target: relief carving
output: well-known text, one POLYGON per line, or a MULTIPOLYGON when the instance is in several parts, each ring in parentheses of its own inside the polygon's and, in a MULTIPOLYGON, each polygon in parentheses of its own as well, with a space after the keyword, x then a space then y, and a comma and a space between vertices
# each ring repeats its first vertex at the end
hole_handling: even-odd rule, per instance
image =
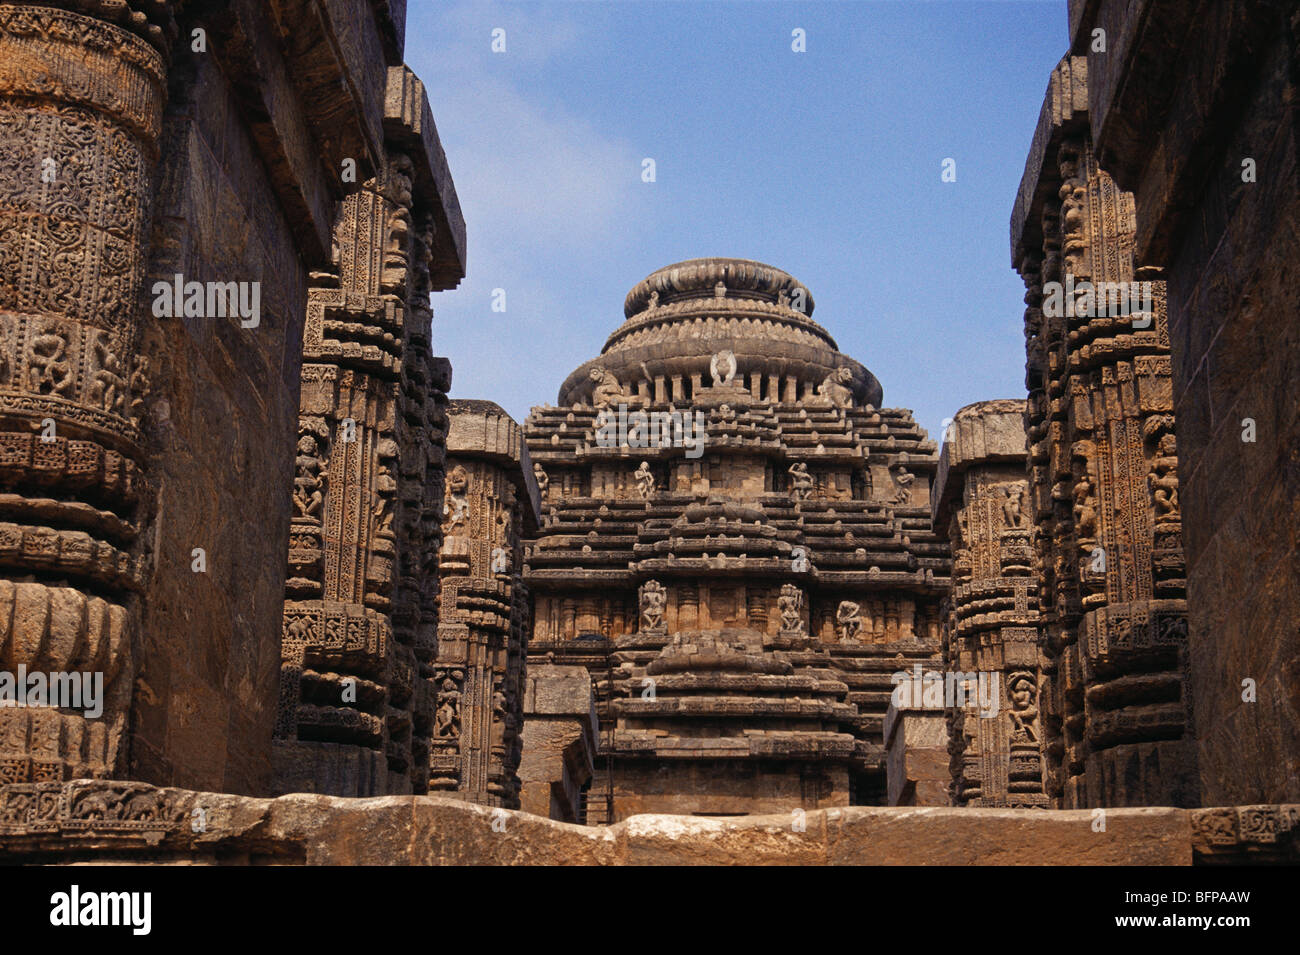
POLYGON ((858 603, 846 600, 839 603, 836 613, 836 627, 840 642, 855 642, 859 640, 859 634, 862 628, 861 609, 858 603))
POLYGON ((795 501, 805 501, 812 495, 814 487, 814 481, 808 470, 807 464, 801 461, 797 461, 787 468, 791 479, 791 494, 795 501))
POLYGON ((665 589, 658 581, 651 580, 644 583, 640 589, 639 599, 641 620, 641 631, 648 633, 666 633, 666 625, 664 614, 667 597, 665 589))
POLYGON ((805 636, 806 632, 802 615, 804 599, 802 591, 794 584, 783 584, 778 599, 778 611, 780 618, 780 634, 790 636, 805 636))

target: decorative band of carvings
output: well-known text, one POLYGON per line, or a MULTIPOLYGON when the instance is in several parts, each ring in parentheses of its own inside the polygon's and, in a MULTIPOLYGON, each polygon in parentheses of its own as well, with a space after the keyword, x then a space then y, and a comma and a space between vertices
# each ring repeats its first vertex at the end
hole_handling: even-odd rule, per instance
POLYGON ((1094 663, 1161 648, 1174 648, 1187 645, 1186 604, 1181 599, 1142 601, 1102 607, 1085 615, 1082 622, 1083 634, 1080 642, 1088 661, 1094 663))
POLYGON ((143 589, 142 558, 119 549, 82 531, 57 530, 47 527, 30 527, 0 521, 0 567, 76 574, 91 578, 113 588, 121 588, 139 592, 143 589))
POLYGON ((1300 805, 1255 805, 1191 810, 1193 848, 1199 852, 1219 852, 1224 848, 1241 845, 1272 848, 1291 843, 1294 850, 1300 850, 1300 805))
MULTIPOLYGON (((134 457, 141 444, 141 433, 130 422, 115 415, 71 401, 51 396, 44 396, 0 390, 0 415, 20 415, 31 419, 37 424, 47 417, 55 420, 60 427, 72 425, 87 432, 134 457)), ((0 466, 25 459, 30 467, 42 467, 41 461, 57 460, 66 454, 71 468, 76 447, 94 444, 97 459, 112 463, 110 458, 115 452, 101 447, 93 442, 75 441, 57 435, 54 442, 42 442, 40 434, 11 433, 0 434, 0 466)), ((134 474, 134 463, 130 467, 134 474)))
POLYGON ((282 659, 286 661, 300 660, 305 650, 343 653, 354 652, 378 659, 385 655, 391 639, 391 628, 388 619, 362 606, 331 601, 306 601, 285 603, 282 639, 282 659))
MULTIPOLYGON (((51 441, 42 441, 40 433, 0 431, 0 478, 17 481, 24 480, 73 488, 93 486, 113 499, 129 503, 135 500, 139 485, 138 468, 132 459, 93 441, 72 440, 65 437, 57 437, 51 441)), ((0 414, 5 410, 5 395, 0 392, 0 414)))
MULTIPOLYGON (((22 654, 16 662, 24 664, 30 671, 63 672, 92 670, 103 673, 108 697, 112 697, 113 679, 128 665, 131 654, 130 614, 126 608, 101 597, 87 595, 70 587, 57 587, 35 582, 0 580, 0 646, 13 647, 15 638, 22 654)), ((45 707, 28 709, 0 707, 0 714, 14 715, 28 713, 39 719, 50 717, 73 718, 45 707)), ((27 750, 26 741, 9 738, 0 732, 0 751, 27 750)), ((49 739, 41 739, 34 748, 36 756, 49 739)), ((94 721, 102 725, 113 717, 108 712, 104 719, 94 721)))
MULTIPOLYGON (((0 194, 0 261, 7 281, 0 288, 0 311, 38 313, 44 321, 57 320, 116 330, 133 328, 144 272, 140 235, 144 217, 139 205, 141 194, 109 193, 97 184, 69 199, 54 195, 22 199, 0 194), (95 213, 112 228, 131 233, 125 238, 98 223, 63 217, 68 206, 58 206, 58 216, 48 212, 55 204, 70 200, 95 206, 95 213), (21 201, 40 205, 38 211, 15 210, 12 206, 21 201), (125 213, 108 210, 109 206, 126 207, 125 213)), ((121 187, 135 175, 102 163, 102 173, 121 187)), ((131 357, 121 343, 115 341, 107 344, 125 362, 131 357)), ((49 157, 55 173, 71 174, 58 157, 49 157)), ((144 186, 142 178, 131 185, 144 186)), ((43 160, 36 162, 35 169, 39 171, 43 160)))
POLYGON ((8 836, 38 835, 47 833, 88 834, 116 834, 144 837, 178 830, 191 824, 190 814, 198 794, 181 790, 161 789, 142 783, 79 780, 67 783, 37 783, 0 786, 0 834, 8 836))
POLYGON ((719 282, 730 292, 749 293, 774 303, 782 293, 790 295, 800 291, 807 302, 803 313, 810 316, 814 308, 811 293, 789 273, 771 266, 749 260, 729 259, 697 259, 674 264, 657 270, 630 290, 624 304, 625 317, 629 318, 647 308, 653 292, 663 297, 690 296, 696 293, 711 294, 719 282))
POLYGON ((0 96, 47 99, 92 108, 116 119, 154 148, 160 132, 164 90, 165 64, 159 52, 142 39, 119 28, 87 16, 54 8, 0 4, 0 96))

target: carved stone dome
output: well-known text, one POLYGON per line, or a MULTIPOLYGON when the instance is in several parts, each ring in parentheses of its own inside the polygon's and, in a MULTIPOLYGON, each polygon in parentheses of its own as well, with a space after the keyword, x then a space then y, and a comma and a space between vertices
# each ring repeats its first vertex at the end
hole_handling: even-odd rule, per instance
POLYGON ((832 335, 810 318, 814 305, 811 292, 791 275, 771 266, 745 259, 703 258, 677 263, 655 271, 630 290, 624 303, 625 322, 609 336, 600 356, 578 367, 562 384, 558 400, 561 405, 590 403, 594 389, 593 368, 613 375, 624 388, 653 400, 690 401, 697 389, 708 388, 723 377, 762 400, 799 400, 839 369, 848 369, 843 385, 852 391, 855 403, 879 406, 883 394, 878 380, 860 362, 840 353, 832 335), (719 363, 713 359, 731 353, 719 363))

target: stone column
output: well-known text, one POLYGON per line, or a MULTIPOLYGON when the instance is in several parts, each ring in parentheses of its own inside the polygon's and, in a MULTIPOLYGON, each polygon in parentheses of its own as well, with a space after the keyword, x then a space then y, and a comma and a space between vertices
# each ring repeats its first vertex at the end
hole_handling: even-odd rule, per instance
POLYGON ((520 790, 520 808, 524 811, 566 822, 585 824, 585 797, 593 777, 599 734, 590 677, 585 667, 563 667, 543 664, 529 669, 523 703, 524 728, 521 734, 523 758, 519 766, 520 790))
POLYGON ((399 154, 373 179, 344 201, 335 232, 337 274, 316 273, 308 297, 298 443, 282 652, 281 707, 276 727, 278 787, 359 796, 409 790, 409 716, 389 721, 389 706, 409 701, 412 671, 401 682, 406 700, 391 699, 390 679, 403 669, 413 671, 414 660, 395 650, 391 611, 398 535, 394 526, 400 464, 401 373, 411 232, 410 161, 399 154), (387 760, 391 731, 406 735, 407 759, 387 760))
POLYGON ((952 805, 997 807, 1014 806, 1045 806, 1041 751, 1040 689, 1042 680, 1039 642, 1037 586, 1031 587, 1032 553, 1025 473, 1024 400, 985 401, 962 408, 955 415, 942 451, 935 496, 935 526, 948 535, 954 556, 954 577, 943 635, 945 669, 955 685, 964 688, 964 699, 950 701, 946 709, 952 805))
POLYGON ((122 774, 125 725, 135 672, 131 647, 137 635, 144 566, 142 533, 150 513, 138 411, 147 385, 146 369, 134 359, 141 310, 152 187, 166 86, 166 27, 173 26, 166 3, 121 3, 95 17, 47 6, 0 4, 0 347, 0 648, 0 671, 82 675, 88 680, 102 679, 102 715, 88 716, 85 708, 0 709, 0 784, 122 774))
POLYGON ((1082 58, 1065 58, 1053 75, 1012 220, 1013 262, 1025 279, 1030 507, 1037 530, 1037 564, 1046 629, 1047 673, 1042 694, 1050 795, 1062 807, 1197 804, 1195 758, 1188 735, 1190 704, 1185 687, 1187 630, 1164 283, 1153 273, 1137 274, 1133 262, 1134 203, 1097 164, 1088 133, 1086 71, 1082 58))
POLYGON ((436 139, 423 86, 404 66, 389 68, 384 121, 387 151, 374 176, 346 197, 334 229, 334 271, 313 274, 304 337, 298 449, 282 647, 281 701, 276 733, 277 787, 356 795, 426 791, 429 772, 428 755, 438 693, 425 670, 437 651, 437 573, 449 363, 431 355, 431 291, 454 287, 463 273, 463 223, 436 139))
POLYGON ((883 739, 886 757, 887 799, 890 806, 949 806, 946 741, 947 731, 942 711, 927 709, 919 704, 898 708, 891 702, 884 718, 883 739))
POLYGON ((525 653, 530 623, 528 591, 522 579, 524 533, 536 531, 541 498, 520 427, 498 406, 487 401, 453 401, 447 442, 449 475, 443 514, 443 548, 437 656, 421 670, 433 681, 435 713, 430 751, 431 789, 486 805, 518 808, 525 653))

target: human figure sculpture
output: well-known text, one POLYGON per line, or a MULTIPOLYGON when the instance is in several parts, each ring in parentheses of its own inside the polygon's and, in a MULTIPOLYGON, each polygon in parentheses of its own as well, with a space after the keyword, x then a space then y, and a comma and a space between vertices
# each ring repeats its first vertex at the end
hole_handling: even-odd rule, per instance
POLYGON ((68 347, 66 333, 61 326, 53 326, 32 337, 28 369, 31 390, 39 394, 53 393, 66 396, 75 382, 72 367, 66 356, 68 347))
POLYGON ((468 476, 464 468, 458 464, 448 476, 447 483, 448 499, 444 506, 444 517, 449 519, 447 526, 449 530, 464 522, 468 516, 469 504, 467 496, 468 476))
POLYGON ((891 503, 898 504, 905 504, 910 501, 912 485, 915 479, 902 464, 898 464, 892 472, 896 488, 896 492, 891 503))
POLYGON ((127 382, 122 372, 121 362, 109 348, 103 339, 95 339, 92 351, 97 368, 93 373, 93 379, 90 389, 90 397, 106 411, 116 411, 125 400, 127 382))
POLYGON ((1023 519, 1022 506, 1024 490, 1021 486, 1007 487, 1005 500, 1002 506, 1002 511, 1006 527, 1016 529, 1020 527, 1023 519))
POLYGON ((846 600, 839 603, 836 613, 836 620, 840 641, 845 642, 856 641, 862 626, 862 622, 860 614, 860 605, 855 602, 846 600))
POLYGON ((1020 673, 1012 676, 1008 681, 1008 689, 1011 705, 1010 716, 1014 726, 1012 741, 1025 740, 1036 743, 1038 738, 1032 726, 1038 715, 1038 708, 1036 704, 1037 689, 1033 679, 1028 674, 1020 673))
POLYGON ((778 599, 778 610, 781 622, 780 632, 784 634, 801 634, 805 631, 802 618, 803 596, 799 588, 791 584, 784 584, 778 599))
POLYGON ((642 461, 640 465, 634 474, 637 489, 643 499, 649 499, 655 489, 655 479, 647 461, 642 461))
POLYGON ((373 509, 376 523, 376 533, 392 536, 393 504, 398 485, 392 474, 392 466, 399 454, 398 444, 391 439, 384 438, 377 445, 378 467, 375 483, 376 497, 373 509))
POLYGON ((138 355, 134 361, 129 381, 129 390, 131 394, 131 399, 129 405, 129 416, 132 423, 138 427, 143 418, 144 411, 145 397, 149 389, 149 360, 147 356, 138 355))
POLYGON ((461 695, 452 679, 449 677, 443 680, 438 698, 438 705, 435 716, 434 734, 436 738, 455 739, 460 737, 460 719, 459 704, 461 695))
POLYGON ((799 461, 792 464, 787 470, 791 478, 791 489, 792 495, 796 501, 802 501, 808 499, 812 493, 814 486, 813 479, 805 462, 799 461))
POLYGON ((296 473, 294 480, 293 500, 299 516, 304 517, 314 517, 319 509, 323 499, 322 488, 323 481, 321 473, 323 466, 319 456, 316 439, 310 435, 302 435, 297 446, 298 454, 295 459, 296 473))
POLYGON ((1177 516, 1179 507, 1178 494, 1179 483, 1177 473, 1176 440, 1173 434, 1165 434, 1159 441, 1157 455, 1153 462, 1153 468, 1148 478, 1152 494, 1156 521, 1177 516))
POLYGON ((1080 476, 1073 489, 1074 504, 1073 509, 1074 520, 1077 536, 1080 541, 1090 541, 1095 538, 1097 527, 1097 517, 1094 505, 1093 489, 1090 475, 1086 473, 1080 476))
POLYGON ((658 581, 651 580, 646 582, 641 589, 639 597, 641 620, 641 630, 648 632, 663 632, 666 627, 663 616, 666 603, 666 591, 658 581))

